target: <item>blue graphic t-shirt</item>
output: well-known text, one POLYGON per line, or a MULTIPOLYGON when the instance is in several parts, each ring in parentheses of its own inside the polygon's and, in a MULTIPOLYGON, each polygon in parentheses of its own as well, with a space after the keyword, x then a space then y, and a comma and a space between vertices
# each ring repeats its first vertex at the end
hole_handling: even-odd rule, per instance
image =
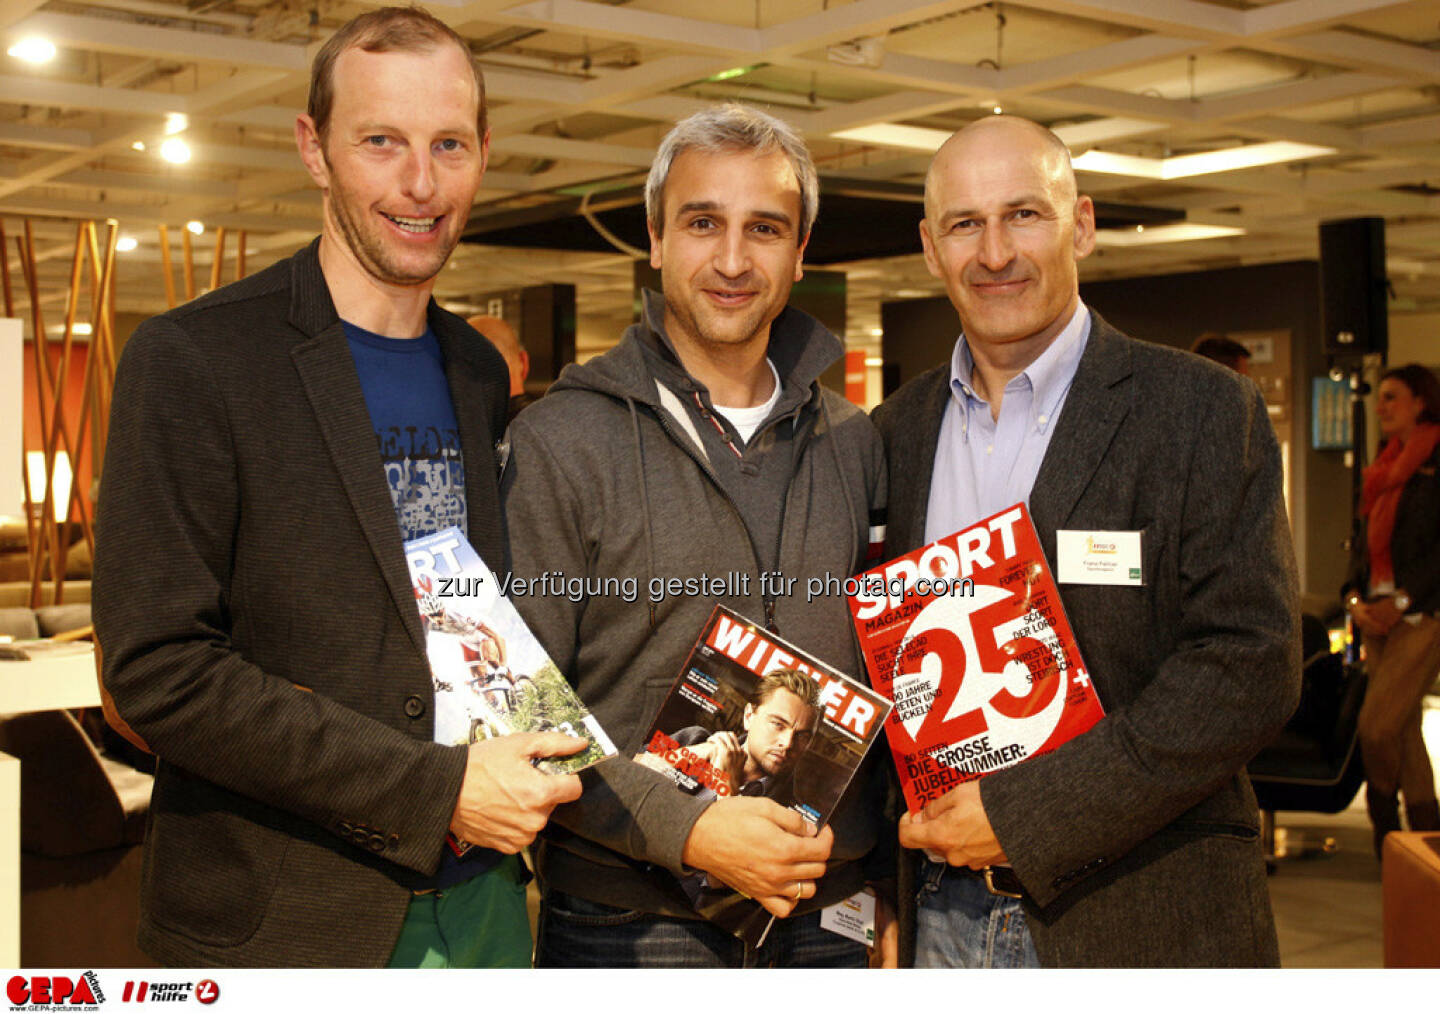
POLYGON ((467 531, 463 465, 458 428, 437 338, 429 329, 417 339, 397 339, 380 336, 345 322, 344 327, 369 411, 402 534, 406 541, 453 526, 467 531))
MULTIPOLYGON (((404 541, 434 533, 452 525, 466 531, 465 477, 458 428, 438 340, 430 329, 416 339, 396 339, 378 335, 342 321, 363 390, 404 541)), ((501 856, 483 847, 469 850, 461 860, 447 845, 435 877, 406 884, 414 888, 446 888, 491 868, 501 856)))

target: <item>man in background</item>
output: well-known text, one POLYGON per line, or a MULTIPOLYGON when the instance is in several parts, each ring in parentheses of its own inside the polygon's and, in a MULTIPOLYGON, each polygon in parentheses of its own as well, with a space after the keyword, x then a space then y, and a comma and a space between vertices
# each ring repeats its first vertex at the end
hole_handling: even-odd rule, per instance
POLYGON ((513 327, 502 318, 488 315, 478 315, 469 318, 468 323, 495 346, 505 360, 509 375, 509 394, 508 419, 512 420, 521 409, 536 399, 526 393, 525 382, 530 372, 530 358, 513 327))
POLYGON ((1189 351, 1217 362, 1242 375, 1249 376, 1249 361, 1252 354, 1246 346, 1223 335, 1215 332, 1206 332, 1198 337, 1189 351))

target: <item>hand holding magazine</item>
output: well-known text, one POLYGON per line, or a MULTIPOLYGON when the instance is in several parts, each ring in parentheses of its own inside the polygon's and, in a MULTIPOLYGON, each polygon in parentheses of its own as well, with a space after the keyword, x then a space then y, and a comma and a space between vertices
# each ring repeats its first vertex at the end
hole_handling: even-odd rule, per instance
MULTIPOLYGON (((539 770, 558 774, 575 773, 617 752, 604 731, 575 693, 500 590, 494 575, 456 527, 405 543, 407 561, 425 633, 435 695, 435 741, 448 744, 468 744, 518 732, 560 732, 587 740, 588 747, 570 756, 540 756, 532 761, 539 770)), ((472 846, 451 836, 450 846, 460 856, 472 846)))
POLYGON ((909 810, 916 813, 960 784, 1051 750, 1089 729, 1104 716, 1025 505, 1019 504, 861 575, 851 609, 873 687, 892 696, 895 704, 886 726, 887 735, 909 810))
MULTIPOLYGON (((890 701, 727 608, 717 604, 659 711, 635 760, 667 775, 677 791, 719 801, 746 802, 749 797, 762 797, 783 807, 715 805, 696 823, 688 849, 720 857, 721 864, 743 871, 734 884, 719 883, 701 870, 683 879, 680 886, 697 911, 758 948, 768 931, 772 916, 758 901, 734 889, 742 886, 763 899, 775 878, 766 874, 764 857, 743 852, 743 842, 763 842, 778 833, 816 835, 817 854, 828 855, 829 830, 824 828, 890 709, 890 701)), ((786 868, 808 883, 824 874, 822 861, 786 868)))

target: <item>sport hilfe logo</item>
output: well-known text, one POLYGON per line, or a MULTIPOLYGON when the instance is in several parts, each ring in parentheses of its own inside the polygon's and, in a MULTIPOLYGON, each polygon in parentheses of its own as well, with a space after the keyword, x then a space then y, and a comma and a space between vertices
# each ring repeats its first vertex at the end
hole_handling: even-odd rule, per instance
POLYGON ((99 986, 98 979, 93 971, 87 971, 74 979, 64 976, 37 976, 14 975, 7 982, 6 996, 14 1009, 73 1009, 79 1007, 96 1007, 104 1001, 104 995, 99 986))
POLYGON ((205 979, 197 982, 155 982, 130 980, 126 982, 120 998, 124 1002, 148 1003, 183 1002, 192 999, 206 1005, 213 1003, 220 997, 219 985, 213 979, 205 979))

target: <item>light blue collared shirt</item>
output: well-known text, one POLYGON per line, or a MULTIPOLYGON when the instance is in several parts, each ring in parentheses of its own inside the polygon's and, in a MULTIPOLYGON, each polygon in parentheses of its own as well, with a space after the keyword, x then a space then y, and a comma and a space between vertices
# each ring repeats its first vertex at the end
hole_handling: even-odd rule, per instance
POLYGON ((963 333, 956 343, 952 357, 949 401, 942 422, 934 461, 925 532, 926 543, 953 533, 1022 501, 1028 506, 1030 493, 1090 334, 1090 313, 1081 302, 1069 322, 1044 352, 1005 386, 998 421, 992 417, 989 403, 977 395, 971 383, 974 361, 963 333))

